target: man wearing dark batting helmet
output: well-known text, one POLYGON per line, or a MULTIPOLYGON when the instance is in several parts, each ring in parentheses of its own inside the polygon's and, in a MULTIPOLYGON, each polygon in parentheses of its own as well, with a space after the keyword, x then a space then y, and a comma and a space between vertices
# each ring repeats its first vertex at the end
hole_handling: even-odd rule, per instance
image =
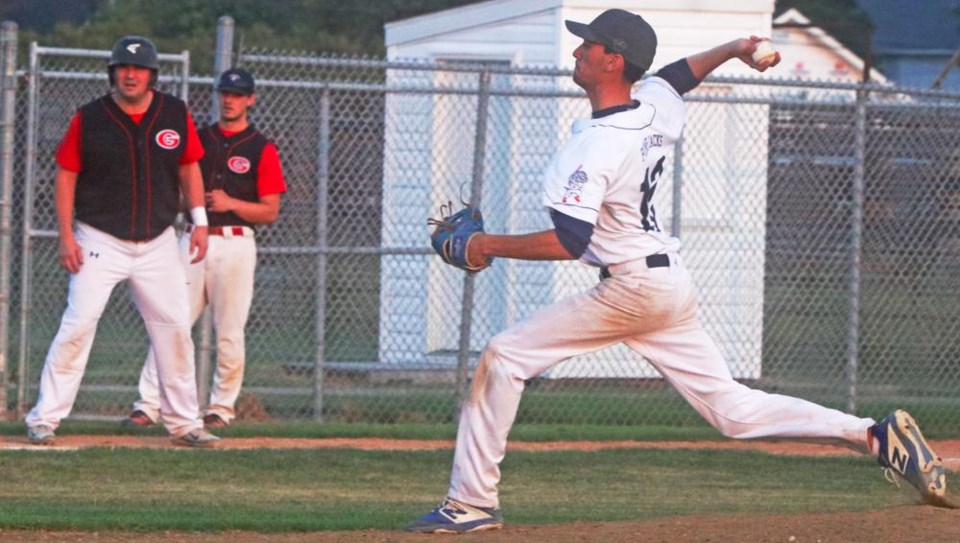
MULTIPOLYGON (((187 265, 191 322, 195 322, 209 303, 212 311, 216 338, 217 362, 209 401, 203 420, 207 429, 225 426, 236 417, 235 406, 241 388, 245 364, 245 343, 244 330, 252 301, 257 254, 255 238, 255 225, 273 223, 278 215, 281 196, 286 190, 277 148, 248 121, 248 111, 256 102, 254 77, 245 70, 237 68, 224 71, 217 83, 220 115, 218 123, 199 132, 205 153, 200 163, 210 224, 209 254, 204 261, 187 265)), ((140 399, 134 404, 132 413, 122 422, 128 426, 152 425, 162 411, 157 375, 155 349, 150 347, 139 382, 140 399)), ((189 249, 185 237, 181 243, 182 255, 189 249)))
POLYGON ((199 162, 204 152, 184 101, 155 89, 159 68, 157 48, 150 40, 139 36, 125 36, 115 43, 107 66, 112 92, 77 109, 56 153, 58 168, 55 181, 55 204, 58 222, 60 265, 70 273, 68 304, 42 369, 37 403, 25 419, 30 443, 44 445, 53 443, 57 426, 71 411, 79 389, 99 319, 115 286, 123 280, 129 283, 131 295, 155 347, 164 425, 176 446, 213 447, 219 439, 205 430, 199 415, 186 283, 183 267, 177 263, 178 251, 173 224, 183 198, 187 203, 196 228, 189 238, 189 248, 194 262, 202 260, 207 250, 207 224, 199 162))

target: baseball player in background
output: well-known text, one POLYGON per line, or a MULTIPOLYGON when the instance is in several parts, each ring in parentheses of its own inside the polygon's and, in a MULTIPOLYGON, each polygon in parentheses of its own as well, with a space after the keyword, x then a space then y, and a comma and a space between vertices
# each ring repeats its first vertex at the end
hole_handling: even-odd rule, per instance
MULTIPOLYGON (((254 77, 244 69, 229 69, 221 75, 217 84, 220 114, 218 123, 199 131, 205 153, 200 162, 210 226, 208 255, 202 262, 188 263, 189 241, 186 235, 181 242, 181 251, 187 270, 191 322, 195 322, 209 303, 211 307, 216 338, 217 362, 209 401, 203 420, 207 429, 225 426, 235 418, 235 406, 242 384, 245 362, 245 345, 244 330, 252 301, 257 254, 254 232, 255 225, 273 223, 278 217, 281 195, 287 190, 276 146, 249 123, 248 112, 256 100, 254 77)), ((140 397, 124 425, 149 426, 162 414, 154 343, 148 353, 139 383, 140 397)))
POLYGON ((156 363, 164 425, 176 446, 213 447, 219 439, 204 429, 199 414, 186 285, 183 268, 177 264, 178 250, 173 224, 183 195, 197 228, 188 239, 193 261, 201 261, 207 250, 207 221, 198 162, 204 152, 184 101, 154 89, 159 69, 157 49, 149 39, 127 35, 116 42, 107 66, 112 92, 77 109, 56 154, 55 204, 58 223, 60 265, 70 273, 67 307, 43 366, 37 403, 27 416, 28 440, 35 444, 52 444, 59 422, 69 414, 75 402, 100 317, 116 284, 128 280, 132 299, 142 317, 152 343, 157 346, 156 363))
POLYGON ((472 234, 468 240, 450 240, 447 256, 456 262, 458 249, 464 248, 466 269, 482 269, 494 257, 534 260, 578 260, 601 269, 601 281, 594 288, 543 308, 491 339, 479 359, 470 394, 462 406, 451 478, 445 501, 407 527, 412 532, 458 532, 497 529, 503 524, 497 490, 507 437, 515 418, 525 381, 572 357, 623 343, 650 362, 699 414, 728 438, 767 437, 842 440, 877 457, 881 465, 903 476, 931 502, 943 497, 946 485, 941 460, 929 449, 911 416, 897 410, 878 423, 795 398, 754 390, 734 380, 721 354, 698 320, 696 292, 679 253, 680 241, 662 232, 652 200, 663 175, 667 149, 680 137, 686 117, 682 95, 696 87, 713 69, 734 58, 761 72, 779 62, 779 57, 763 62, 752 60, 761 38, 738 39, 668 65, 633 87, 653 62, 657 41, 653 28, 638 15, 615 9, 604 12, 589 24, 566 21, 567 30, 584 40, 575 50, 574 82, 585 90, 593 109, 592 118, 574 122, 570 138, 560 147, 543 174, 543 201, 554 228, 526 235, 472 234))

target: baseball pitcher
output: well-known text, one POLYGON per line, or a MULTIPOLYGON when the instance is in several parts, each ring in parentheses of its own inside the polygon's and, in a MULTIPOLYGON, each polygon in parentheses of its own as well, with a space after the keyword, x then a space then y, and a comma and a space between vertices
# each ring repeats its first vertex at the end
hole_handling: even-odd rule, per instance
POLYGON ((578 260, 600 269, 601 282, 593 288, 535 312, 526 319, 494 337, 481 354, 470 394, 462 406, 451 477, 445 501, 407 527, 409 531, 453 533, 497 529, 503 525, 497 489, 507 439, 526 382, 564 360, 621 343, 649 361, 697 412, 726 436, 736 438, 770 437, 843 440, 877 456, 881 465, 899 473, 932 501, 945 494, 945 479, 940 459, 930 450, 910 415, 897 410, 879 423, 798 399, 751 389, 735 381, 717 347, 698 321, 696 292, 680 253, 680 241, 663 232, 655 210, 655 196, 663 179, 666 152, 681 135, 685 120, 684 94, 696 87, 710 72, 730 59, 738 59, 760 72, 778 63, 780 57, 753 59, 761 38, 738 39, 666 66, 634 86, 652 65, 657 43, 655 31, 641 16, 618 9, 605 11, 589 24, 566 21, 567 30, 584 40, 573 52, 576 62, 572 80, 584 89, 593 109, 592 117, 574 122, 571 134, 544 170, 542 200, 554 228, 528 235, 495 235, 484 233, 479 212, 462 212, 437 222, 432 244, 444 261, 474 273, 489 265, 492 257, 538 260, 578 260))

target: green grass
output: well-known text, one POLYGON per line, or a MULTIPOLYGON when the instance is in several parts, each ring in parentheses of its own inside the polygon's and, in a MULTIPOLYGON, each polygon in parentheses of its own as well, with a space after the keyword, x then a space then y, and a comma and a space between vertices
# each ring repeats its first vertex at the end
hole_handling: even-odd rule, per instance
MULTIPOLYGON (((607 432, 614 432, 628 439, 649 428, 670 427, 682 431, 700 431, 702 436, 713 432, 697 413, 671 388, 604 384, 604 388, 590 388, 591 384, 550 383, 528 387, 521 402, 516 421, 518 426, 543 427, 546 434, 554 434, 554 427, 578 428, 592 439, 607 432)), ((452 390, 431 390, 422 385, 411 385, 405 390, 372 386, 368 391, 330 394, 324 397, 323 427, 337 428, 336 432, 362 435, 370 428, 380 428, 377 433, 388 432, 391 437, 419 437, 422 428, 438 427, 453 431, 456 400, 452 390)), ((879 419, 895 408, 908 409, 920 422, 926 436, 935 439, 960 437, 960 398, 954 392, 913 390, 905 387, 894 390, 876 389, 858 401, 857 415, 879 419)), ((257 396, 269 416, 278 421, 277 428, 312 428, 313 397, 307 396, 291 396, 264 393, 257 396)), ((76 413, 116 417, 117 421, 128 413, 137 393, 132 388, 128 391, 103 391, 81 390, 74 408, 76 413)), ((786 385, 771 387, 770 391, 806 399, 834 409, 846 410, 845 402, 835 397, 819 397, 808 386, 786 385)), ((327 432, 326 428, 297 431, 327 432)))
MULTIPOLYGON (((436 504, 446 489, 452 452, 375 452, 336 450, 278 450, 232 451, 90 449, 73 452, 8 451, 0 454, 0 528, 162 531, 254 530, 265 532, 378 529, 398 529, 436 504)), ((870 461, 864 459, 780 457, 757 453, 709 451, 614 450, 598 452, 510 453, 504 462, 501 498, 507 523, 532 524, 622 520, 697 514, 748 514, 863 510, 913 502, 913 494, 888 486, 870 461)))

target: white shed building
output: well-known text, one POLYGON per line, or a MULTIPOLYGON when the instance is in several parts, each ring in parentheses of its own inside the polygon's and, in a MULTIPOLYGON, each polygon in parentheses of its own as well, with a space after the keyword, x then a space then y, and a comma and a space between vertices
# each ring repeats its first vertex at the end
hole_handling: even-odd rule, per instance
MULTIPOLYGON (((698 151, 697 162, 705 167, 683 167, 681 238, 684 258, 701 290, 701 317, 738 378, 758 378, 761 373, 765 214, 766 149, 756 146, 758 134, 767 135, 767 117, 763 112, 745 118, 742 113, 697 120, 698 111, 691 109, 685 140, 698 151), (738 247, 718 255, 716 247, 738 247), (713 190, 704 196, 705 184, 713 190)), ((588 22, 607 8, 621 8, 642 14, 657 31, 659 46, 652 71, 673 61, 740 36, 771 36, 774 0, 493 0, 387 24, 384 30, 389 60, 478 61, 527 66, 573 67, 572 52, 581 42, 564 28, 565 19, 588 22)), ((391 95, 387 97, 383 199, 384 246, 421 245, 426 234, 424 210, 435 208, 437 194, 457 200, 456 187, 470 180, 473 133, 452 129, 459 120, 437 114, 440 98, 420 95, 391 95)), ((419 266, 401 256, 385 258, 382 268, 380 362, 393 365, 454 364, 460 314, 450 315, 445 309, 460 302, 449 294, 457 291, 460 279, 436 258, 419 266)), ((553 108, 554 122, 533 119, 521 108, 505 108, 497 114, 497 126, 508 126, 509 141, 499 143, 509 158, 484 171, 484 188, 484 211, 489 232, 525 233, 549 228, 549 219, 540 204, 540 170, 569 132, 568 121, 559 119, 559 108, 553 108)), ((488 319, 474 322, 471 349, 478 352, 489 337, 558 297, 588 288, 596 279, 596 271, 574 263, 537 263, 499 260, 477 280, 477 305, 488 319)), ((560 364, 549 377, 655 377, 659 374, 622 346, 560 364)), ((659 192, 658 210, 663 226, 672 224, 670 187, 659 192)), ((729 62, 714 75, 749 76, 757 74, 741 63, 729 62)), ((792 29, 773 37, 796 46, 799 39, 792 29)), ((711 95, 737 92, 731 87, 713 86, 711 95)), ((589 116, 589 104, 583 99, 581 116, 589 116)), ((795 31, 810 36, 809 28, 795 31)), ((834 58, 823 57, 834 68, 834 58)))

